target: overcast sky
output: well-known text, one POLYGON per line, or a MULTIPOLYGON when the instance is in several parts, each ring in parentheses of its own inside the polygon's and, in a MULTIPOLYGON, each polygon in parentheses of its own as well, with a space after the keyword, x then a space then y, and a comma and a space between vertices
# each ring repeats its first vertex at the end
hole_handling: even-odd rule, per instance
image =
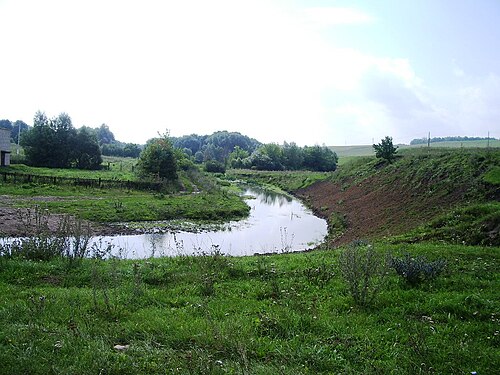
POLYGON ((337 145, 369 144, 389 134, 398 143, 407 143, 415 137, 456 135, 500 137, 500 0, 387 0, 367 1, 303 0, 118 0, 0 0, 0 119, 22 120, 31 125, 36 110, 44 111, 50 118, 66 111, 71 117, 75 127, 107 124, 119 141, 142 143, 169 128, 171 135, 208 134, 218 130, 238 131, 264 142, 337 145))

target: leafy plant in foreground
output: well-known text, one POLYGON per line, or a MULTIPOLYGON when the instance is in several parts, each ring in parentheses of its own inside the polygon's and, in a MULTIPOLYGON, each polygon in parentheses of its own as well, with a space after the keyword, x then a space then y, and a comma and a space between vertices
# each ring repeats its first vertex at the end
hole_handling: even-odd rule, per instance
POLYGON ((410 286, 415 286, 425 281, 430 281, 436 278, 444 269, 447 263, 442 259, 430 262, 426 258, 421 256, 413 258, 410 254, 406 253, 403 258, 396 258, 392 257, 390 260, 390 267, 394 269, 398 275, 402 277, 410 286))
POLYGON ((364 241, 354 241, 340 253, 339 260, 339 266, 341 274, 347 285, 350 293, 356 303, 361 306, 368 306, 373 300, 383 284, 384 278, 386 274, 386 263, 381 253, 376 251, 373 245, 364 241))

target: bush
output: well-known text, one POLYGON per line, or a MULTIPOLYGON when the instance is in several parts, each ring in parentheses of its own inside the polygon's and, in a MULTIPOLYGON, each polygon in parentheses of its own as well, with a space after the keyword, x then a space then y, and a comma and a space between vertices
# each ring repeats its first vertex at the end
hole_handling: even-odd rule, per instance
POLYGON ((407 252, 403 258, 390 258, 390 267, 394 269, 398 275, 402 277, 408 285, 415 286, 425 281, 430 281, 436 278, 444 269, 447 263, 442 259, 430 262, 424 257, 420 257, 412 258, 407 252))
POLYGON ((340 253, 339 262, 340 271, 343 278, 348 285, 348 289, 356 304, 363 306, 369 305, 373 300, 383 284, 386 273, 386 263, 382 254, 376 251, 372 244, 362 241, 354 241, 340 253))
POLYGON ((379 158, 385 159, 387 162, 391 163, 395 160, 398 147, 393 145, 393 142, 392 137, 386 136, 385 138, 381 140, 381 143, 377 144, 373 144, 373 147, 375 151, 376 157, 379 158))
POLYGON ((224 164, 218 161, 214 160, 207 160, 205 164, 205 170, 206 172, 217 173, 225 173, 226 170, 224 164))

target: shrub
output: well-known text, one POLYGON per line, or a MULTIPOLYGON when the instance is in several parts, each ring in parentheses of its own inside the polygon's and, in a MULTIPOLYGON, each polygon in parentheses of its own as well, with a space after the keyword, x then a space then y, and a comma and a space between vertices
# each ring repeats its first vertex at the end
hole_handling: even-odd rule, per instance
POLYGON ((224 164, 218 161, 214 160, 209 160, 205 162, 205 170, 206 172, 215 173, 225 173, 226 170, 224 164))
POLYGON ((347 284, 348 289, 356 304, 363 306, 369 305, 373 300, 383 284, 386 273, 386 263, 382 254, 376 251, 372 244, 362 241, 355 241, 348 246, 340 253, 339 262, 340 273, 347 284))
POLYGON ((381 140, 381 143, 377 144, 373 144, 373 147, 375 151, 376 157, 379 158, 385 159, 387 162, 391 163, 395 160, 398 147, 393 145, 393 142, 392 137, 386 136, 385 138, 381 140))
POLYGON ((414 258, 410 256, 410 254, 406 253, 403 258, 396 258, 392 257, 390 260, 390 267, 394 269, 398 275, 402 277, 408 285, 415 286, 425 281, 430 281, 434 279, 444 270, 446 263, 442 258, 431 262, 424 257, 419 256, 414 258))

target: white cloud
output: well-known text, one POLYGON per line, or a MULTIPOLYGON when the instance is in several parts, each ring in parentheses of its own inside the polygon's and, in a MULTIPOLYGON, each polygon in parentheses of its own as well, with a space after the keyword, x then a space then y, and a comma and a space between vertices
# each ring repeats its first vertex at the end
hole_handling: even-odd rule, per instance
POLYGON ((332 26, 341 25, 362 24, 372 22, 373 20, 371 16, 354 8, 332 7, 311 7, 304 10, 306 21, 315 27, 323 28, 332 26))
POLYGON ((498 85, 494 79, 438 96, 432 92, 414 70, 410 60, 370 55, 358 50, 333 46, 322 34, 325 27, 342 24, 358 25, 372 22, 372 17, 355 9, 343 8, 309 8, 304 11, 276 6, 272 1, 197 0, 175 1, 107 1, 20 0, 0 2, 0 49, 9 57, 0 59, 0 117, 29 122, 37 109, 45 110, 50 117, 63 111, 70 113, 76 126, 108 124, 118 140, 141 143, 168 128, 174 136, 192 133, 205 134, 218 130, 238 131, 266 142, 294 141, 301 144, 369 143, 390 134, 400 143, 419 136, 429 124, 449 130, 460 112, 462 128, 475 122, 474 113, 483 113, 478 118, 494 123, 498 85))

